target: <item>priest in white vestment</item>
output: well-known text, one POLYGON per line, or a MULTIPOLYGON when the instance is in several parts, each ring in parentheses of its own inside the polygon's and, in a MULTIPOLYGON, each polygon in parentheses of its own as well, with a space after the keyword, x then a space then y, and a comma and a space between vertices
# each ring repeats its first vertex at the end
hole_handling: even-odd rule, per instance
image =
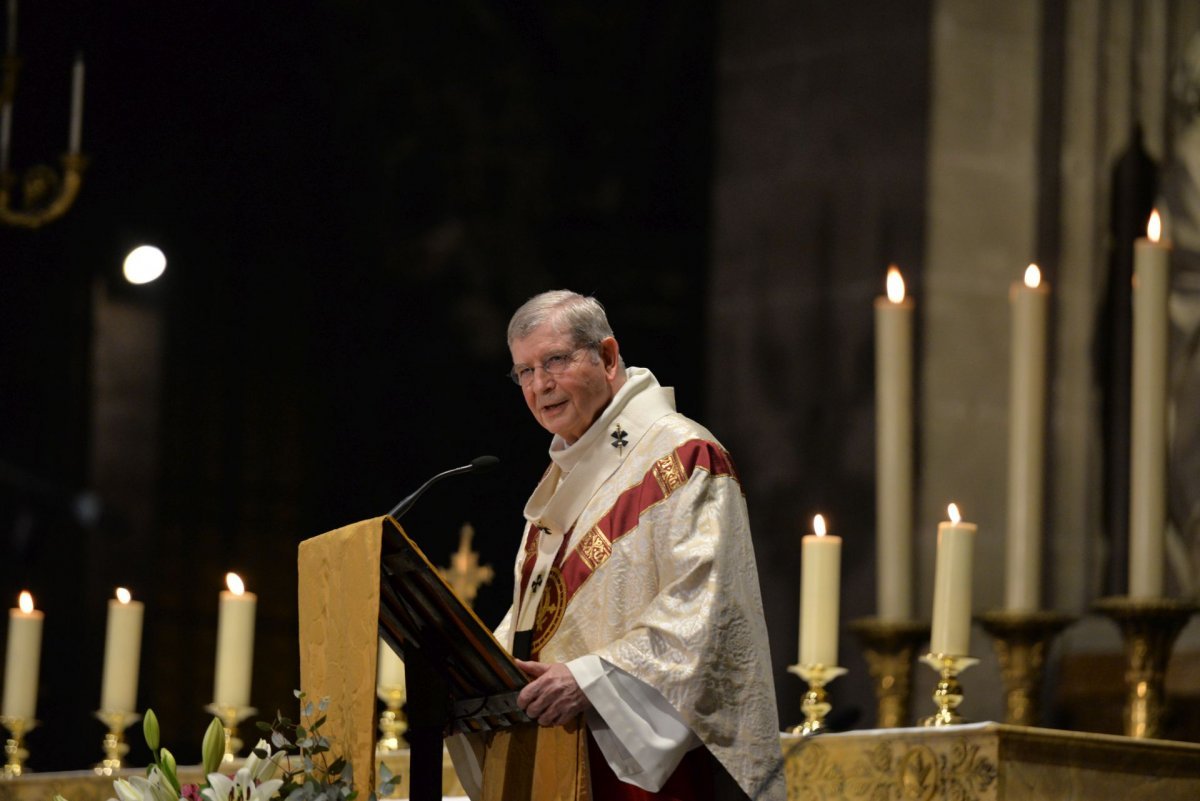
MULTIPOLYGON (((599 302, 565 290, 536 295, 516 312, 507 330, 514 378, 536 420, 553 435, 549 467, 525 507, 526 524, 515 566, 514 604, 495 633, 533 679, 518 696, 522 709, 542 726, 560 726, 584 719, 587 729, 593 799, 709 799, 724 773, 746 798, 782 801, 786 797, 770 656, 744 496, 729 455, 706 429, 675 411, 673 393, 644 368, 626 368, 599 302)), ((459 765, 466 789, 477 783, 478 769, 459 765)))

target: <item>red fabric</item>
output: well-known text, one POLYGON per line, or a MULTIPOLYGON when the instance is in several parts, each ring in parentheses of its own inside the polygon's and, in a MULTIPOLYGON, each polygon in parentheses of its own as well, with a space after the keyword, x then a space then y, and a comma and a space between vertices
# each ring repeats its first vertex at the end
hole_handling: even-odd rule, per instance
POLYGON ((681 761, 662 789, 653 793, 619 780, 611 769, 590 732, 588 736, 589 764, 594 801, 713 801, 714 772, 717 767, 715 759, 706 747, 700 746, 689 751, 681 761))

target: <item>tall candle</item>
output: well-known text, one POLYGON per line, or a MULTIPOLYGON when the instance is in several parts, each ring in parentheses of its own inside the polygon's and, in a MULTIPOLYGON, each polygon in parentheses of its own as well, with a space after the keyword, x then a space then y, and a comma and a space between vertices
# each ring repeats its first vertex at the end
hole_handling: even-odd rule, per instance
POLYGON ((799 665, 837 666, 841 537, 827 535, 824 518, 816 514, 813 523, 814 535, 805 535, 802 539, 801 614, 799 654, 799 665))
POLYGON ((1005 609, 1031 613, 1040 607, 1045 421, 1047 320, 1050 287, 1042 282, 1039 268, 1032 263, 1026 270, 1024 281, 1012 284, 1010 299, 1012 317, 1009 408, 1008 489, 1005 590, 1005 609))
POLYGON ((84 63, 81 53, 76 58, 73 69, 70 124, 69 131, 69 153, 76 154, 80 153, 83 109, 84 75, 84 63))
POLYGON ((256 595, 245 591, 243 582, 234 572, 226 575, 228 590, 220 592, 215 678, 214 683, 214 703, 219 707, 245 708, 249 706, 251 683, 256 605, 256 595))
POLYGON ((35 716, 41 643, 44 613, 35 609, 31 594, 25 590, 20 593, 18 608, 10 609, 6 653, 3 700, 0 706, 0 714, 6 717, 33 720, 35 716))
POLYGON ((384 688, 400 687, 405 688, 405 668, 404 663, 399 657, 381 637, 378 646, 377 673, 377 683, 379 687, 384 688))
POLYGON ((931 640, 931 653, 955 656, 968 656, 969 648, 972 596, 973 547, 977 529, 974 524, 962 522, 956 504, 949 504, 948 511, 951 521, 939 523, 936 557, 934 599, 931 640))
POLYGON ((912 579, 913 335, 914 303, 905 299, 905 286, 898 268, 892 265, 887 274, 887 296, 875 300, 876 458, 876 511, 877 615, 884 621, 908 620, 912 617, 912 579))
POLYGON ((1155 210, 1150 219, 1147 238, 1140 238, 1135 242, 1134 261, 1131 427, 1129 596, 1137 598, 1161 597, 1163 591, 1166 467, 1166 416, 1168 373, 1168 307, 1170 246, 1161 240, 1161 220, 1155 210))
POLYGON ((126 588, 118 588, 114 599, 109 599, 100 707, 100 711, 133 713, 136 709, 138 676, 144 608, 141 602, 132 600, 131 595, 126 588))

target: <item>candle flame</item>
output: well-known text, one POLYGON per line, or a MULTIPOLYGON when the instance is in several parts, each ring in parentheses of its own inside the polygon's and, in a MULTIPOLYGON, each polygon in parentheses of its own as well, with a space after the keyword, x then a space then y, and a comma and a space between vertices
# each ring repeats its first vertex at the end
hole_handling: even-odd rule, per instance
POLYGON ((886 288, 888 299, 893 303, 899 304, 905 299, 905 285, 900 272, 897 266, 893 264, 889 266, 887 273, 886 284, 886 288))
POLYGON ((1151 213, 1147 227, 1147 235, 1150 240, 1155 243, 1160 242, 1162 224, 1158 210, 1154 209, 1151 213))
POLYGON ((825 536, 827 532, 825 520, 821 514, 816 514, 813 519, 813 527, 814 533, 818 536, 825 536))
POLYGON ((117 587, 115 593, 116 599, 123 605, 129 604, 132 599, 131 591, 123 587, 117 587))
POLYGON ((955 503, 950 503, 947 508, 948 514, 951 521, 956 524, 960 523, 962 519, 959 509, 955 503))
POLYGON ((27 591, 22 591, 19 596, 18 606, 21 612, 28 614, 34 610, 34 602, 31 593, 27 591))
POLYGON ((230 572, 226 576, 226 583, 229 591, 238 596, 243 595, 245 591, 245 586, 243 581, 236 573, 230 572))
POLYGON ((1024 276, 1024 282, 1027 287, 1033 289, 1039 287, 1041 280, 1041 272, 1039 268, 1036 264, 1031 263, 1026 269, 1024 276))

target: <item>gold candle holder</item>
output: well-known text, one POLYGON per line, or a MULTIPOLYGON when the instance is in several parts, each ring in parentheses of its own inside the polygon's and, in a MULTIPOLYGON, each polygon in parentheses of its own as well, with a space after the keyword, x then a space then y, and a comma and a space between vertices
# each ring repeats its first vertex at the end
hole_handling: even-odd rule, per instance
POLYGON ((788 671, 800 677, 808 684, 809 688, 802 701, 801 708, 805 717, 804 722, 790 729, 790 733, 810 736, 826 730, 825 717, 833 707, 828 701, 825 685, 847 672, 846 668, 816 664, 797 664, 789 667, 788 671))
POLYGON ((389 686, 379 685, 377 689, 377 695, 386 706, 379 719, 380 736, 376 746, 377 753, 384 754, 396 751, 409 746, 403 736, 407 730, 407 722, 402 709, 405 699, 405 688, 401 686, 389 686))
POLYGON ((14 717, 0 716, 0 723, 9 731, 10 735, 6 740, 4 748, 6 759, 4 767, 4 779, 13 779, 19 777, 25 773, 24 762, 28 759, 29 753, 24 746, 24 736, 38 725, 38 720, 14 717))
POLYGON ((918 646, 927 641, 930 633, 930 623, 919 621, 889 621, 876 618, 862 618, 850 622, 849 627, 862 644, 870 675, 873 679, 877 701, 876 728, 894 728, 906 726, 910 713, 911 668, 918 646))
POLYGON ((1126 699, 1123 712, 1125 734, 1132 738, 1159 738, 1162 733, 1162 721, 1165 708, 1165 675, 1175 641, 1181 630, 1198 608, 1195 603, 1165 599, 1137 599, 1126 597, 1113 597, 1098 600, 1093 607, 1096 612, 1112 619, 1121 628, 1126 658, 1126 699))
POLYGON ((964 695, 957 677, 961 672, 978 663, 978 659, 967 656, 960 656, 937 653, 928 653, 920 659, 940 674, 940 678, 932 696, 938 711, 933 715, 923 719, 920 725, 928 727, 937 727, 964 723, 965 719, 958 714, 957 709, 963 700, 964 695))
POLYGON ((1035 726, 1039 718, 1039 703, 1044 675, 1043 666, 1050 644, 1057 635, 1076 619, 1071 616, 1050 611, 1023 612, 1003 610, 996 610, 979 615, 977 619, 986 632, 993 638, 993 647, 997 656, 1005 689, 1005 723, 1016 725, 1035 726))
POLYGON ((220 705, 215 702, 206 706, 204 710, 221 719, 225 732, 225 752, 222 759, 222 764, 230 763, 234 761, 243 744, 237 735, 237 724, 257 712, 255 707, 239 707, 220 705))
POLYGON ((139 713, 128 711, 119 711, 99 710, 94 714, 109 729, 102 742, 102 748, 105 756, 103 760, 94 766, 93 770, 97 775, 106 776, 116 775, 122 767, 122 759, 129 750, 129 746, 124 741, 124 730, 142 718, 139 713))

